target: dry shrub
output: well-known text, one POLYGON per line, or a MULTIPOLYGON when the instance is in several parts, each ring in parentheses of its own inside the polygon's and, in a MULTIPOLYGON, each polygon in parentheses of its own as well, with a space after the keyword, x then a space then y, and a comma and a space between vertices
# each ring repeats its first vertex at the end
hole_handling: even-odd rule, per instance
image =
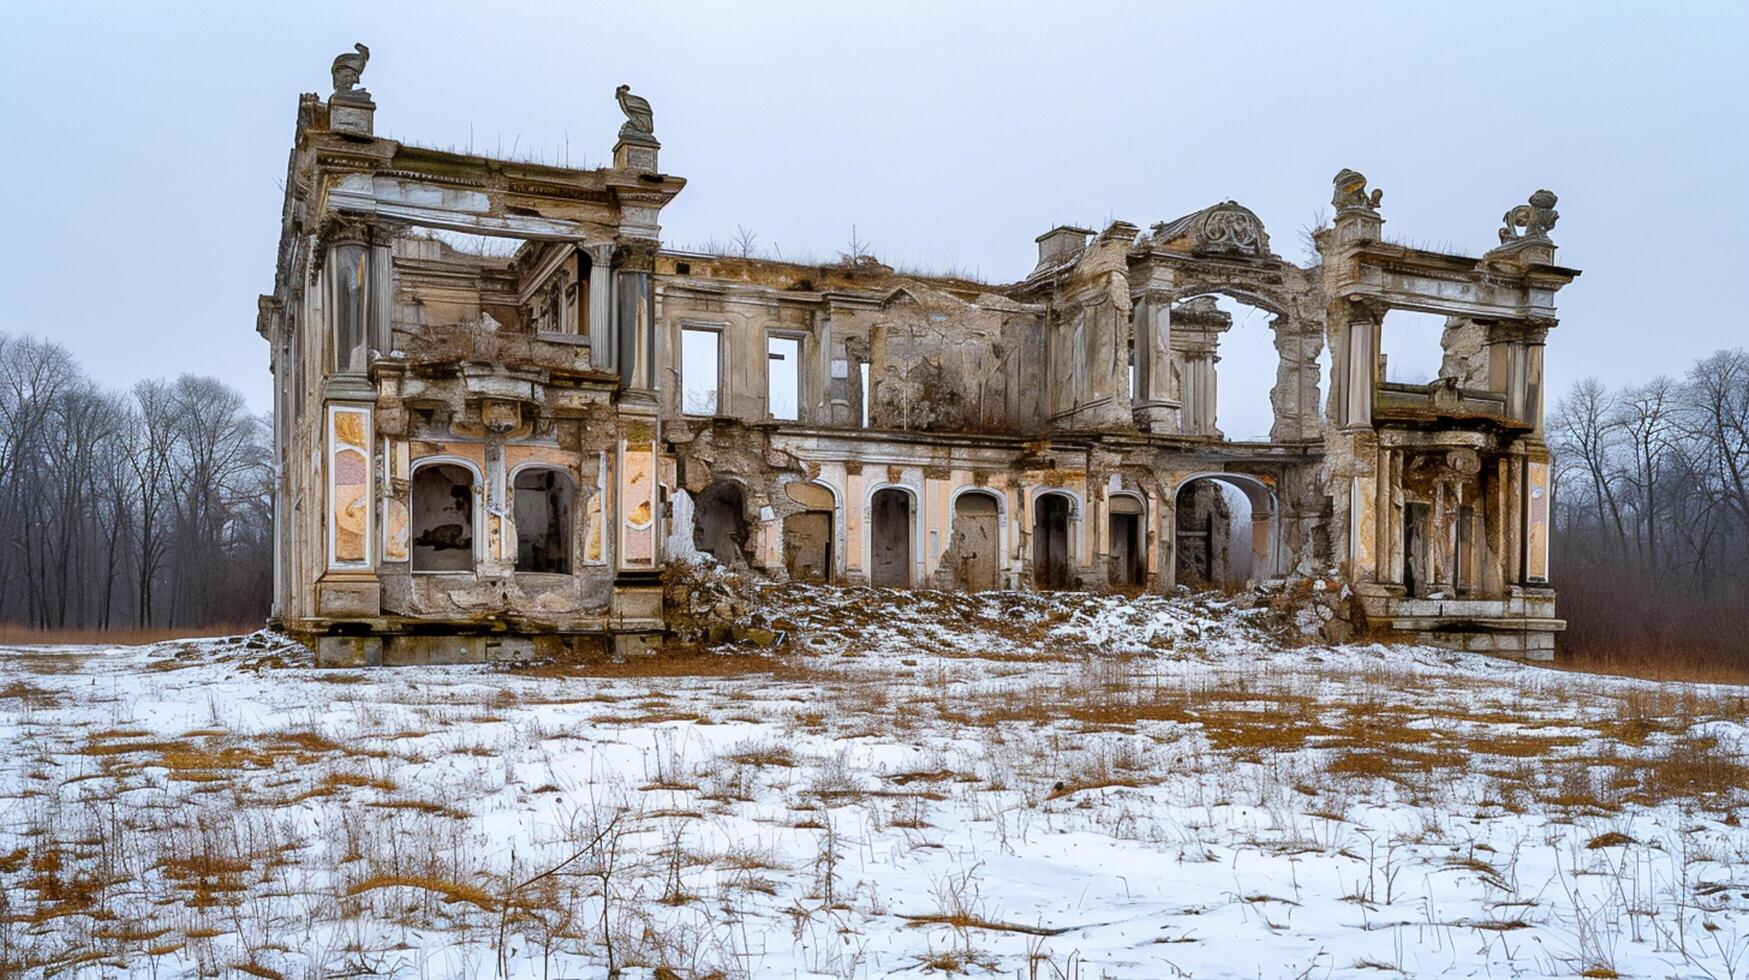
POLYGON ((1734 596, 1727 577, 1709 594, 1696 590, 1665 587, 1663 573, 1641 569, 1635 560, 1613 556, 1593 556, 1596 560, 1562 562, 1565 571, 1558 583, 1560 611, 1569 628, 1559 636, 1558 667, 1579 671, 1638 677, 1653 680, 1749 685, 1749 603, 1743 600, 1740 583, 1734 596))
POLYGON ((786 745, 776 742, 743 741, 731 747, 723 757, 732 763, 757 767, 796 767, 797 760, 793 750, 786 745))
POLYGON ((1727 749, 1713 736, 1685 732, 1674 739, 1669 747, 1643 764, 1633 767, 1631 771, 1638 783, 1633 795, 1636 801, 1654 805, 1673 799, 1689 799, 1707 805, 1729 808, 1749 792, 1749 769, 1741 753, 1727 749))
POLYGON ((15 680, 0 689, 0 701, 16 700, 32 708, 52 708, 60 704, 60 699, 53 691, 39 687, 25 680, 15 680))

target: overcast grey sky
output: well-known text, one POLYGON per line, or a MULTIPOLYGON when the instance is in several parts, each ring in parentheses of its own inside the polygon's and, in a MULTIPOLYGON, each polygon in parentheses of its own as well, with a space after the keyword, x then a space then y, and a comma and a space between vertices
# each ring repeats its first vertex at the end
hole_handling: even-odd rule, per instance
POLYGON ((1015 4, 452 4, 320 3, 172 5, 7 2, 0 12, 0 181, 8 200, 0 246, 1 331, 55 337, 107 385, 187 371, 220 375, 268 409, 267 347, 253 332, 256 296, 271 287, 284 172, 298 92, 328 92, 330 59, 360 40, 373 50, 363 83, 376 97, 378 135, 445 146, 603 162, 621 121, 612 90, 623 81, 653 102, 664 170, 690 180, 663 218, 667 241, 682 247, 752 228, 761 244, 831 258, 855 227, 887 262, 961 267, 997 282, 1017 279, 1033 267, 1036 235, 1058 222, 1151 224, 1232 197, 1262 216, 1278 253, 1300 260, 1299 230, 1329 200, 1331 175, 1352 166, 1383 190, 1387 235, 1476 254, 1494 244, 1501 214, 1541 186, 1559 194, 1558 260, 1585 272, 1564 294, 1547 364, 1556 392, 1588 373, 1617 384, 1682 370, 1699 355, 1747 342, 1741 309, 1721 302, 1746 279, 1749 3, 1015 4))

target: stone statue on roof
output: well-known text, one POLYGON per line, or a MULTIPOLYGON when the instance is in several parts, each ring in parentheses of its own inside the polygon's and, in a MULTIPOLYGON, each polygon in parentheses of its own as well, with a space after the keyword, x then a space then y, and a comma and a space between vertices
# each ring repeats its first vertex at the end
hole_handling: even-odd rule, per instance
POLYGON ((629 85, 623 84, 616 88, 616 97, 619 105, 627 118, 619 133, 619 139, 645 142, 653 141, 653 113, 650 103, 645 99, 631 93, 629 85))
POLYGON ((353 53, 342 53, 334 59, 331 69, 331 73, 335 95, 353 95, 368 96, 368 92, 357 87, 369 58, 369 48, 361 43, 355 43, 353 53))

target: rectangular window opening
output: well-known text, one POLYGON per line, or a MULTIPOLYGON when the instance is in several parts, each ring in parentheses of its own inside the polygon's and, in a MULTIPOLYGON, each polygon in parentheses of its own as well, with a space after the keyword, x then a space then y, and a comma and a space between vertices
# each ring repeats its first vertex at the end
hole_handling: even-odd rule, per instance
POLYGON ((795 338, 772 336, 768 338, 768 409, 770 417, 774 419, 795 421, 799 418, 799 383, 800 341, 795 338))
POLYGON ((714 329, 682 328, 681 353, 682 412, 692 415, 716 415, 719 407, 720 332, 714 329))
POLYGON ((870 423, 870 409, 871 389, 870 362, 862 360, 859 364, 860 382, 860 424, 862 428, 867 429, 870 423))

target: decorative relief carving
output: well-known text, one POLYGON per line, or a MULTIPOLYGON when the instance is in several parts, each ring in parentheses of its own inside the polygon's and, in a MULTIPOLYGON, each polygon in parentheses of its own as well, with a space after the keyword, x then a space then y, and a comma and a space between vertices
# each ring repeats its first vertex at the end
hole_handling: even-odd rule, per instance
POLYGON ((1267 254, 1267 239, 1260 221, 1249 211, 1229 201, 1206 212, 1200 227, 1199 251, 1216 252, 1231 252, 1250 255, 1267 254))
POLYGON ((1242 255, 1262 258, 1270 255, 1268 237, 1260 220, 1248 209, 1230 200, 1169 222, 1159 222, 1152 227, 1154 244, 1163 246, 1180 241, 1188 242, 1190 253, 1200 255, 1242 255))

